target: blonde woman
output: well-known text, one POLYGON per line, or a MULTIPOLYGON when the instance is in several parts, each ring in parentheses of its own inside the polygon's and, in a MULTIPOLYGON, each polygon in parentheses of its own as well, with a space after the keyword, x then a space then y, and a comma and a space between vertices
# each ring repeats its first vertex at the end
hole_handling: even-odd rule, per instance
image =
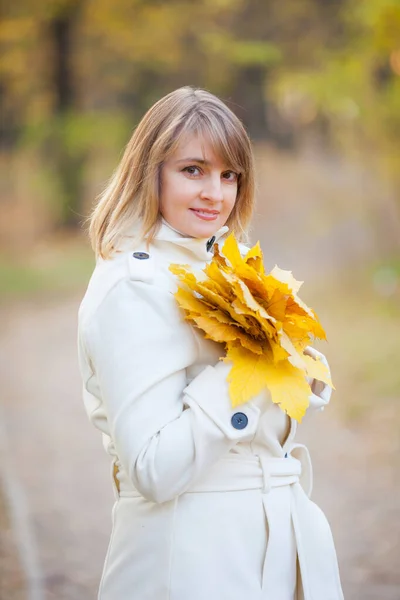
MULTIPOLYGON (((116 172, 95 207, 90 222, 90 237, 98 261, 79 311, 79 358, 84 387, 84 402, 91 423, 102 432, 106 449, 112 459, 112 480, 116 499, 112 513, 112 532, 98 595, 99 600, 337 600, 343 599, 332 535, 324 515, 310 499, 311 468, 307 449, 295 443, 296 422, 270 402, 266 392, 232 410, 226 380, 230 365, 221 361, 223 346, 207 339, 183 319, 174 297, 177 283, 168 268, 171 263, 185 263, 200 271, 213 256, 213 243, 222 241, 229 231, 244 240, 252 213, 254 198, 254 170, 251 144, 241 123, 222 101, 205 91, 184 86, 158 101, 146 114, 134 132, 116 172)), ((310 406, 318 409, 329 401, 331 389, 314 381, 310 406)))

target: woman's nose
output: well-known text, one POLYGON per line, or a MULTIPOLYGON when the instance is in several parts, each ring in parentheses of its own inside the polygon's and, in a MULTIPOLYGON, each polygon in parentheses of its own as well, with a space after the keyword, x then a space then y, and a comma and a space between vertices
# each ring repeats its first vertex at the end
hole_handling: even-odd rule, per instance
POLYGON ((219 174, 215 176, 211 176, 204 180, 204 184, 201 192, 200 197, 205 200, 209 200, 215 202, 219 202, 223 201, 223 189, 220 175, 219 174))

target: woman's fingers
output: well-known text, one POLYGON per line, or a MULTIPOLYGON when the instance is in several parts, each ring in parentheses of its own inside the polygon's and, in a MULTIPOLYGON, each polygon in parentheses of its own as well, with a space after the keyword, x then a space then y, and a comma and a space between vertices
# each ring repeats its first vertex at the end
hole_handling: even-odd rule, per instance
MULTIPOLYGON (((324 406, 328 404, 330 400, 332 392, 332 388, 323 382, 316 379, 312 379, 311 386, 312 393, 309 398, 311 408, 319 409, 323 410, 324 406)), ((324 354, 310 346, 306 346, 304 353, 311 356, 315 359, 319 359, 327 368, 330 376, 330 370, 328 362, 324 354)))

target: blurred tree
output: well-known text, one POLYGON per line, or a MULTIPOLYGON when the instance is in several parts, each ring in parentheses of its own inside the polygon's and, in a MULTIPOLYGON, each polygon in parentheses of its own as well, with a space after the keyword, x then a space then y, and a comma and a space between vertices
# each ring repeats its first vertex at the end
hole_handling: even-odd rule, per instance
POLYGON ((329 125, 329 136, 338 146, 341 151, 356 153, 379 167, 384 174, 392 179, 399 179, 400 109, 400 0, 346 0, 335 18, 340 35, 340 43, 316 45, 313 59, 302 65, 288 65, 275 71, 273 96, 295 126, 313 125, 321 119, 329 125))
POLYGON ((83 3, 79 0, 42 1, 26 0, 8 7, 8 12, 0 27, 0 39, 7 47, 7 52, 0 62, 0 72, 8 83, 7 92, 3 103, 11 111, 10 120, 19 122, 19 136, 13 135, 14 144, 18 141, 20 146, 33 146, 42 157, 44 171, 50 173, 57 186, 53 189, 57 196, 57 225, 75 227, 80 219, 79 214, 84 164, 84 155, 68 148, 69 126, 77 115, 74 78, 72 61, 74 29, 83 3))
POLYGON ((60 205, 59 224, 63 227, 76 227, 81 219, 80 213, 84 170, 87 157, 85 150, 78 152, 76 148, 71 149, 67 142, 68 138, 68 129, 78 112, 75 87, 72 58, 73 54, 74 32, 83 4, 82 0, 76 0, 55 3, 49 6, 48 17, 44 27, 47 32, 52 50, 49 56, 53 59, 52 78, 52 85, 54 96, 53 115, 49 132, 48 147, 52 148, 51 154, 47 153, 47 158, 51 160, 58 176, 60 196, 59 201, 60 205))
POLYGON ((336 140, 343 148, 359 152, 372 147, 381 167, 395 179, 398 175, 400 56, 400 2, 396 0, 288 0, 279 3, 262 0, 134 0, 17 0, 5 7, 0 25, 0 107, 4 116, 0 129, 0 146, 18 150, 27 146, 40 151, 44 177, 53 182, 49 188, 55 200, 59 222, 64 225, 76 225, 83 210, 84 185, 90 165, 104 155, 115 161, 115 156, 130 135, 130 130, 151 103, 176 87, 189 84, 207 88, 224 98, 244 121, 254 140, 266 140, 290 148, 306 130, 318 130, 326 140, 336 140))

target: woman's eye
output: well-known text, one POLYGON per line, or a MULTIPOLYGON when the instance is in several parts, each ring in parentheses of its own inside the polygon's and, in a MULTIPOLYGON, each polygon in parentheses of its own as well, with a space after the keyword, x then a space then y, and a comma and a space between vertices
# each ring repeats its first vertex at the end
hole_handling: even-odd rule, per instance
POLYGON ((223 174, 223 178, 229 181, 235 182, 238 178, 238 174, 236 172, 232 171, 228 171, 224 173, 223 174))
POLYGON ((200 169, 196 166, 192 165, 184 168, 183 171, 189 173, 187 174, 195 176, 200 174, 200 169))

